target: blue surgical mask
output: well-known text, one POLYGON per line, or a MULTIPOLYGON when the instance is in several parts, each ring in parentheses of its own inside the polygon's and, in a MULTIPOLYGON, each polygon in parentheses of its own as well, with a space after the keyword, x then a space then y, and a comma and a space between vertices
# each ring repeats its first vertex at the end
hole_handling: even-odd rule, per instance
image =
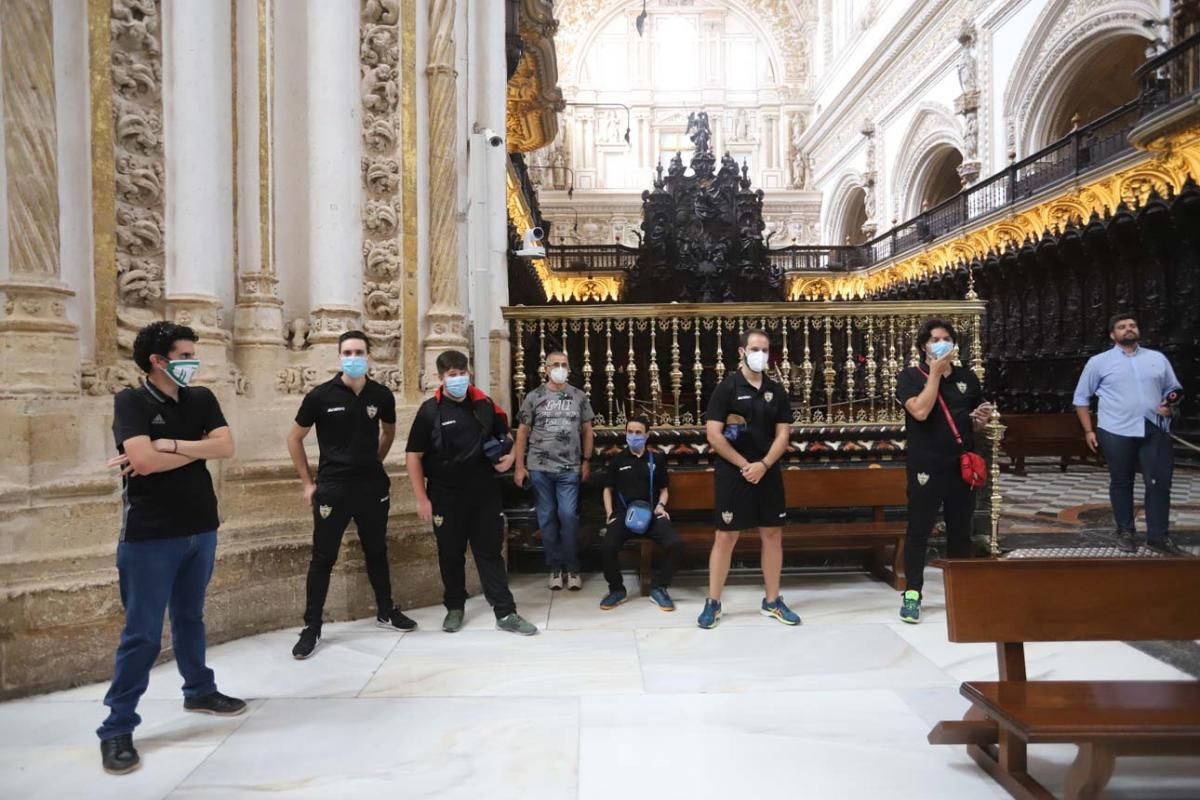
POLYGON ((446 392, 453 398, 458 399, 465 397, 470 383, 470 379, 469 375, 447 376, 444 382, 446 392))
POLYGON ((368 371, 368 362, 366 356, 347 356, 341 358, 341 364, 342 372, 348 377, 352 379, 357 379, 366 375, 368 371))
POLYGON ((929 348, 930 353, 936 360, 944 357, 953 350, 955 346, 953 342, 949 341, 939 341, 930 343, 929 348))
POLYGON ((643 434, 626 433, 626 441, 629 448, 635 452, 639 452, 645 447, 647 440, 647 436, 643 434))

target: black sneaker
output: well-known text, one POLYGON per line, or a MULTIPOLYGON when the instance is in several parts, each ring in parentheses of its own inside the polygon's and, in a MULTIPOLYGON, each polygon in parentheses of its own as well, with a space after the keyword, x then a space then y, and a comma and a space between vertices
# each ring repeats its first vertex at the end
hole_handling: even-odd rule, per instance
POLYGON ((397 608, 394 608, 386 615, 377 615, 376 622, 376 626, 382 629, 406 631, 411 631, 417 629, 417 622, 406 616, 397 608))
POLYGON ((246 712, 247 704, 243 700, 227 696, 219 692, 214 692, 203 697, 197 698, 184 698, 184 710, 221 716, 236 716, 246 712))
POLYGON ((1123 552, 1130 553, 1135 553, 1138 547, 1134 539, 1134 531, 1117 530, 1116 535, 1116 547, 1123 552))
POLYGON ((1147 547, 1152 550, 1163 555, 1174 556, 1190 556, 1193 554, 1178 545, 1168 537, 1160 539, 1147 541, 1147 547))
POLYGON ((106 773, 117 775, 128 773, 140 767, 140 757, 133 745, 131 734, 122 734, 100 741, 103 768, 106 773))
POLYGON ((320 629, 310 626, 303 628, 299 636, 299 640, 292 650, 292 654, 295 659, 302 660, 311 657, 315 652, 318 647, 321 640, 320 629))

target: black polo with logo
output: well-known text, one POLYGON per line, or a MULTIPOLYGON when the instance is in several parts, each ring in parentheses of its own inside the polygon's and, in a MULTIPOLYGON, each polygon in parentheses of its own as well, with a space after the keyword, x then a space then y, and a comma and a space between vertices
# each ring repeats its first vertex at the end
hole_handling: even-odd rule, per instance
POLYGON ((666 457, 661 453, 644 450, 640 457, 634 454, 626 447, 611 459, 604 484, 626 502, 631 503, 638 500, 645 500, 655 505, 662 490, 669 487, 669 473, 666 457), (650 470, 647 453, 652 453, 654 464, 652 492, 650 470))
POLYGON ((317 482, 343 482, 378 476, 382 469, 378 454, 381 422, 394 425, 396 421, 396 407, 393 393, 381 384, 369 378, 358 395, 344 382, 340 372, 329 381, 315 387, 304 397, 294 421, 302 427, 316 426, 320 454, 317 482))
MULTIPOLYGON (((775 437, 776 424, 793 424, 789 395, 783 386, 764 374, 760 388, 755 388, 745 377, 739 369, 724 379, 714 390, 710 398, 705 420, 725 423, 729 415, 734 414, 740 416, 747 421, 747 427, 731 445, 750 462, 760 461, 767 455, 775 437)), ((717 459, 718 464, 724 463, 724 459, 717 459)))
MULTIPOLYGON (((126 477, 123 481, 123 510, 121 539, 129 542, 188 536, 217 529, 219 523, 217 501, 205 460, 197 460, 176 469, 152 474, 126 477)), ((146 436, 152 440, 165 439, 196 441, 227 424, 215 395, 206 387, 180 388, 177 401, 146 382, 137 389, 127 388, 114 397, 113 432, 118 451, 125 453, 124 443, 133 437, 146 436)))
MULTIPOLYGON (((974 450, 974 434, 971 414, 983 401, 983 392, 981 384, 974 372, 964 366, 954 366, 950 375, 941 379, 938 391, 944 399, 964 444, 964 448, 959 448, 940 403, 936 402, 925 420, 917 420, 905 407, 906 427, 906 461, 911 468, 956 467, 962 449, 974 450)), ((928 377, 918 367, 905 368, 897 377, 896 399, 903 406, 910 399, 919 395, 927 385, 928 377)))

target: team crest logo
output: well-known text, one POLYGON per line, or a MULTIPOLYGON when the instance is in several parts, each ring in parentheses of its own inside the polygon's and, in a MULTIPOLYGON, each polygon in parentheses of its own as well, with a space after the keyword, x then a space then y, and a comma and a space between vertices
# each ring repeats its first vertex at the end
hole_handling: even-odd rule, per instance
POLYGON ((964 382, 957 382, 956 385, 961 394, 965 394, 967 390, 967 384, 964 382))
POLYGON ((378 410, 377 406, 373 405, 367 405, 366 410, 367 414, 370 419, 374 419, 376 416, 378 410))
POLYGON ((764 393, 764 398, 765 402, 770 403, 773 399, 773 392, 769 391, 764 393))
POLYGON ((441 527, 445 519, 440 515, 434 515, 433 520, 435 527, 441 527))
POLYGON ((722 512, 721 517, 725 524, 730 524, 733 519, 733 513, 729 511, 724 511, 726 512, 722 512))
POLYGON ((917 479, 920 486, 926 485, 930 477, 928 473, 917 473, 917 479))
POLYGON ((332 511, 332 507, 327 505, 321 505, 318 510, 321 518, 326 519, 329 517, 332 511))

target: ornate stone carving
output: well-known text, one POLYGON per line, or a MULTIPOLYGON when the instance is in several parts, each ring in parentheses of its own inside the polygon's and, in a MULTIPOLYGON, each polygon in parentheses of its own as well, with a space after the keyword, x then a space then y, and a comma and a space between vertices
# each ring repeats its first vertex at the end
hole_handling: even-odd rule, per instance
POLYGON ((291 321, 287 326, 287 332, 286 337, 289 349, 296 351, 302 350, 307 346, 307 342, 310 325, 308 318, 298 318, 291 321))
MULTIPOLYGON (((521 0, 518 4, 518 32, 523 48, 520 59, 509 77, 506 95, 506 121, 507 145, 510 152, 530 152, 544 146, 555 139, 558 128, 557 114, 565 109, 561 91, 558 86, 558 61, 554 38, 558 27, 550 0, 521 0)), ((616 144, 624 137, 624 115, 609 116, 608 124, 600 127, 598 140, 616 144)))
POLYGON ((290 394, 306 394, 321 382, 320 375, 316 368, 304 366, 292 366, 279 371, 276 378, 277 388, 281 393, 290 394))
POLYGON ((979 156, 979 124, 980 88, 978 80, 978 65, 975 52, 976 32, 974 24, 968 19, 963 19, 957 36, 960 47, 957 69, 958 77, 962 93, 955 101, 955 112, 963 116, 963 160, 957 171, 964 185, 974 182, 979 176, 982 166, 979 156))
POLYGON ((115 394, 126 388, 136 388, 142 382, 142 372, 133 364, 129 362, 106 366, 100 366, 86 361, 81 368, 80 384, 82 392, 87 395, 100 396, 115 394))
MULTIPOLYGON (((161 0, 113 0, 110 22, 114 162, 115 168, 118 319, 126 333, 161 313, 165 270, 165 243, 164 206, 165 163, 162 136, 161 0)), ((119 342, 127 346, 129 336, 119 336, 119 342)))

